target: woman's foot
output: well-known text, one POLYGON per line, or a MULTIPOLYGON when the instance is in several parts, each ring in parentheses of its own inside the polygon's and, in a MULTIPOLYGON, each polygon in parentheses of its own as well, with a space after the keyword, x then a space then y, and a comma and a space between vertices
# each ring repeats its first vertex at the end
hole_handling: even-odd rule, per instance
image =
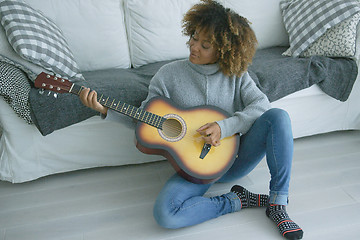
POLYGON ((234 185, 231 189, 231 192, 233 192, 239 197, 241 204, 241 208, 258 207, 263 207, 268 206, 269 196, 265 194, 256 194, 249 191, 243 187, 238 185, 234 185))
POLYGON ((293 240, 300 239, 302 239, 303 235, 303 230, 294 222, 290 219, 286 211, 286 206, 282 205, 274 205, 270 204, 267 208, 266 211, 266 215, 276 223, 278 228, 280 232, 285 238, 293 240))

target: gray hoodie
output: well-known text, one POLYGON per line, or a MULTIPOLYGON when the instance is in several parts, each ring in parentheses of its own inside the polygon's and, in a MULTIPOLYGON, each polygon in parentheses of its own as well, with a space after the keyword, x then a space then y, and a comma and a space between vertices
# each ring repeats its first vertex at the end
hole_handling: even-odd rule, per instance
MULTIPOLYGON (((250 128, 257 118, 270 108, 270 104, 266 95, 259 90, 247 72, 240 77, 230 77, 226 76, 221 72, 218 64, 200 65, 191 63, 188 59, 171 62, 161 67, 151 80, 149 87, 149 92, 147 98, 142 102, 141 108, 152 98, 158 96, 163 96, 169 98, 174 102, 181 106, 186 108, 204 105, 210 105, 218 107, 229 113, 231 117, 225 119, 217 122, 221 130, 221 139, 232 135, 236 133, 245 134, 250 128)), ((120 114, 110 110, 106 119, 118 121, 124 118, 120 114)))

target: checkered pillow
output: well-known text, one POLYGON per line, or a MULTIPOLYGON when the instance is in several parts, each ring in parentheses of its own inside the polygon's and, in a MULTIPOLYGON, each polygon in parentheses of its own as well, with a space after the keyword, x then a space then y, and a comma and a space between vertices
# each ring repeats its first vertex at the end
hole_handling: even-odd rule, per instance
POLYGON ((8 39, 13 48, 21 57, 42 67, 60 76, 68 78, 71 80, 76 81, 83 80, 83 77, 63 35, 60 29, 50 20, 41 13, 28 6, 23 0, 6 0, 4 1, 0 1, 0 7, 1 23, 5 30, 8 39))
POLYGON ((300 56, 309 57, 315 55, 321 56, 336 57, 355 57, 356 47, 357 26, 360 19, 360 12, 348 19, 327 30, 327 31, 306 50, 300 56))
POLYGON ((327 29, 331 28, 344 20, 349 18, 360 11, 360 5, 358 0, 287 0, 279 2, 282 13, 285 27, 289 35, 290 47, 288 52, 290 52, 292 56, 297 57, 304 51, 314 42, 325 33, 327 29))

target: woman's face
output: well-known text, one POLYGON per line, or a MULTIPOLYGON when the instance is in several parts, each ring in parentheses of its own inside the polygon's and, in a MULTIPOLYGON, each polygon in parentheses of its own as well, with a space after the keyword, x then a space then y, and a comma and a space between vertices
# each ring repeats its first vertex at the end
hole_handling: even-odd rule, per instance
POLYGON ((192 63, 197 64, 211 64, 217 62, 219 56, 218 52, 211 43, 209 35, 205 33, 202 31, 195 31, 194 35, 190 38, 189 44, 190 48, 190 54, 189 59, 192 63))

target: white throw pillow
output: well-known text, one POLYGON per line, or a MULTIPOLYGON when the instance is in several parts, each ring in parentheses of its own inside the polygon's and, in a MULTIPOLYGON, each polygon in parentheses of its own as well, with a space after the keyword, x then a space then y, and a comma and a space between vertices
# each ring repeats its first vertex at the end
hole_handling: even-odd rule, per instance
POLYGON ((224 6, 230 8, 242 16, 248 19, 252 23, 251 26, 255 33, 259 43, 258 49, 277 46, 288 46, 289 42, 288 39, 288 35, 285 29, 279 5, 280 0, 224 0, 225 3, 224 6))
POLYGON ((81 71, 87 71, 111 68, 130 68, 130 58, 124 21, 123 0, 44 0, 24 0, 34 8, 40 10, 45 15, 56 23, 62 31, 72 51, 81 71))
POLYGON ((194 4, 200 2, 199 0, 125 0, 125 6, 126 22, 130 46, 131 60, 134 67, 138 67, 153 62, 183 58, 187 57, 189 53, 186 43, 189 39, 182 34, 182 27, 181 27, 183 16, 194 4))

